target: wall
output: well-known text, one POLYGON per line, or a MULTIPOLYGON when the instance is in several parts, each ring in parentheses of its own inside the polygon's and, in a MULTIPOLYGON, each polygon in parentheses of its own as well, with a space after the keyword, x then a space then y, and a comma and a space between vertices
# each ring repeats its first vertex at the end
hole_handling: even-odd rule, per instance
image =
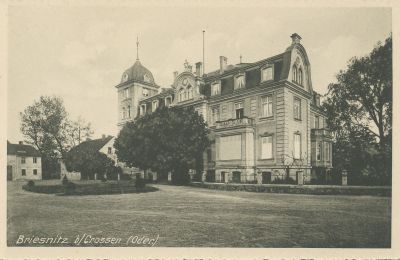
POLYGON ((25 162, 23 165, 21 162, 21 157, 16 155, 7 155, 7 165, 11 165, 12 167, 12 178, 13 180, 24 179, 30 180, 30 179, 34 180, 38 180, 42 179, 42 170, 41 157, 36 157, 37 159, 37 163, 33 163, 33 157, 25 157, 25 162), (26 176, 22 176, 22 169, 26 169, 26 176), (36 169, 37 171, 37 175, 34 175, 32 171, 36 169))

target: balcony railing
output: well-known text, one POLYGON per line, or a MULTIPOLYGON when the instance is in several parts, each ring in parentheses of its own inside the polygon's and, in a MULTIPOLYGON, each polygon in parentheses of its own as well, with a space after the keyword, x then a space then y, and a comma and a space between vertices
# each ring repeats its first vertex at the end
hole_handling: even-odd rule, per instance
POLYGON ((238 127, 242 127, 251 126, 253 125, 253 121, 251 118, 247 118, 245 117, 243 118, 235 119, 231 119, 223 121, 217 121, 216 124, 216 129, 220 129, 238 127))
POLYGON ((332 134, 330 130, 326 129, 311 129, 311 136, 314 137, 327 137, 332 138, 332 134))

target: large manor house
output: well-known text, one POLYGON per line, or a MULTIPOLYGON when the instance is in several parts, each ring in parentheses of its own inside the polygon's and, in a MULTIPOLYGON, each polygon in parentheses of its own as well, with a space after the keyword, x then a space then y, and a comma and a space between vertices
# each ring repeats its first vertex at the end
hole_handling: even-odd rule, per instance
POLYGON ((118 125, 121 129, 124 124, 164 106, 192 106, 196 112, 203 116, 211 131, 211 146, 204 154, 204 168, 201 174, 203 181, 214 182, 270 183, 278 178, 282 179, 289 177, 301 184, 316 181, 329 175, 332 167, 332 139, 330 131, 326 129, 326 116, 320 106, 320 95, 313 90, 311 75, 311 67, 306 50, 301 43, 301 37, 296 33, 291 36, 292 42, 283 53, 251 63, 228 64, 226 57, 220 56, 220 65, 219 70, 203 73, 203 62, 197 62, 194 68, 185 61, 183 73, 174 72, 174 81, 170 88, 162 88, 156 84, 153 74, 138 60, 122 74, 121 82, 116 86, 118 93, 118 125))

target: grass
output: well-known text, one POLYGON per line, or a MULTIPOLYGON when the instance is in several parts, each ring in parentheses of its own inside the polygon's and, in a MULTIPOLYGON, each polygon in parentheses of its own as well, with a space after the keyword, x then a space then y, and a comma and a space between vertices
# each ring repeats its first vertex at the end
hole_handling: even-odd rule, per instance
POLYGON ((330 196, 281 194, 222 191, 188 187, 179 187, 163 185, 154 185, 159 191, 147 193, 85 196, 61 196, 33 193, 22 190, 22 186, 26 182, 8 182, 7 213, 8 213, 7 234, 8 246, 15 246, 19 235, 29 236, 52 237, 59 235, 69 238, 70 246, 77 236, 85 233, 98 237, 121 237, 123 242, 117 246, 126 246, 125 241, 132 236, 147 236, 151 238, 159 237, 155 246, 176 247, 327 247, 343 247, 350 248, 369 247, 380 248, 391 247, 391 198, 364 196, 330 196))

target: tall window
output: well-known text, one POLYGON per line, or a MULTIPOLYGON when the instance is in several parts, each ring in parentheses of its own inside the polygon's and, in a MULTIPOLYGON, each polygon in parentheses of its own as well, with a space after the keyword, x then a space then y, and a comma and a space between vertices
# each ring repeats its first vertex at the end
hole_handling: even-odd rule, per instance
POLYGON ((34 169, 33 171, 33 175, 37 175, 37 169, 34 169))
POLYGON ((320 142, 317 143, 316 152, 316 160, 319 161, 321 160, 321 153, 322 143, 320 142))
POLYGON ((330 161, 330 144, 329 142, 325 142, 325 157, 326 161, 330 161))
POLYGON ((33 157, 33 163, 36 164, 37 162, 37 157, 33 157))
POLYGON ((21 157, 21 164, 25 164, 26 162, 26 158, 25 157, 21 157))
POLYGON ((112 154, 112 147, 108 147, 108 154, 112 154))
POLYGON ((239 119, 244 117, 244 113, 243 104, 241 103, 235 103, 235 109, 236 119, 239 119))
POLYGON ((263 69, 262 70, 262 81, 268 81, 273 79, 273 69, 272 67, 268 67, 263 69))
POLYGON ((127 88, 123 90, 124 92, 124 96, 123 94, 124 98, 129 98, 129 88, 127 88))
POLYGON ((295 133, 297 134, 294 134, 294 159, 300 159, 301 155, 301 135, 299 133, 295 133))
POLYGON ((235 77, 235 83, 234 88, 236 89, 240 89, 245 87, 245 76, 243 75, 239 75, 235 77))
POLYGON ((301 100, 299 98, 295 97, 294 100, 294 119, 296 119, 300 120, 301 118, 301 100))
POLYGON ((268 136, 266 137, 262 137, 261 140, 261 158, 264 159, 269 159, 273 158, 272 147, 272 140, 273 140, 272 136, 268 136))
POLYGON ((140 115, 144 115, 146 112, 146 104, 142 104, 140 107, 140 115))
POLYGON ((129 119, 131 116, 131 107, 132 106, 128 105, 127 110, 127 115, 129 119))
POLYGON ((315 116, 314 123, 314 127, 315 129, 319 129, 319 116, 315 116))
POLYGON ((297 83, 300 85, 303 85, 303 71, 301 67, 300 67, 298 71, 297 79, 297 83))
POLYGON ((215 125, 216 122, 219 121, 219 109, 218 107, 214 107, 213 109, 212 107, 211 116, 211 125, 215 125))
POLYGON ((152 103, 152 112, 156 111, 156 110, 158 107, 158 100, 154 100, 152 103))
POLYGON ((179 95, 178 93, 179 97, 179 101, 181 102, 184 101, 184 90, 182 87, 179 91, 179 95))
POLYGON ((295 65, 293 65, 292 70, 292 81, 295 82, 297 81, 297 66, 295 65))
POLYGON ((261 98, 262 104, 262 117, 269 117, 273 116, 273 113, 272 108, 273 110, 272 103, 272 95, 269 95, 261 98))
POLYGON ((26 169, 22 169, 21 174, 22 176, 26 176, 26 169))
POLYGON ((220 83, 214 83, 213 85, 212 83, 211 89, 212 87, 211 92, 211 94, 214 95, 219 95, 221 92, 221 87, 220 83))
POLYGON ((187 89, 188 95, 188 99, 192 99, 193 97, 193 87, 189 86, 187 89))
POLYGON ((171 105, 172 101, 172 97, 166 97, 165 102, 165 106, 168 107, 171 105))

